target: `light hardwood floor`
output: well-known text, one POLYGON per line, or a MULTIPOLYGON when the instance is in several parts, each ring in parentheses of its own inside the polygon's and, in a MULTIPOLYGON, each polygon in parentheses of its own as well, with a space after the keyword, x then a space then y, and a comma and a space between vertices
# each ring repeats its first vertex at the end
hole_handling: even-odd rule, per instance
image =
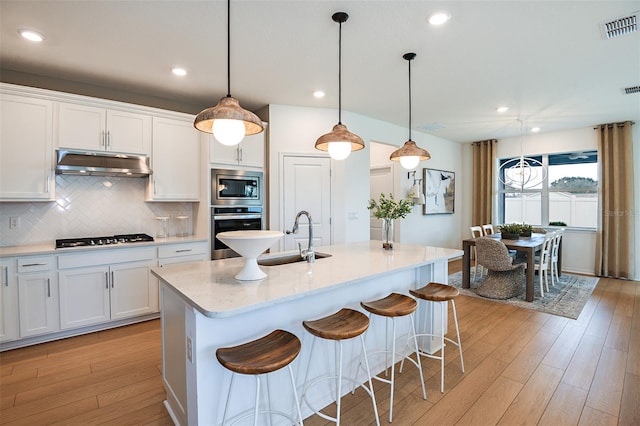
MULTIPOLYGON (((576 321, 475 298, 459 296, 457 303, 464 353, 466 372, 462 375, 456 348, 449 344, 446 351, 445 394, 439 392, 439 363, 434 360, 423 360, 428 400, 422 400, 418 376, 413 366, 407 365, 403 374, 397 376, 396 399, 393 425, 503 425, 526 424, 553 425, 640 425, 640 283, 602 278, 579 318, 576 321)), ((160 321, 156 320, 134 325, 0 353, 0 424, 64 424, 165 425, 172 423, 162 404, 165 397, 161 379, 160 321)), ((370 401, 361 390, 343 399, 343 425, 373 425, 370 401)), ((382 424, 387 424, 389 386, 376 381, 374 385, 382 424)), ((311 426, 328 423, 316 416, 304 422, 311 426)), ((460 261, 449 265, 452 272, 460 269, 460 261)))

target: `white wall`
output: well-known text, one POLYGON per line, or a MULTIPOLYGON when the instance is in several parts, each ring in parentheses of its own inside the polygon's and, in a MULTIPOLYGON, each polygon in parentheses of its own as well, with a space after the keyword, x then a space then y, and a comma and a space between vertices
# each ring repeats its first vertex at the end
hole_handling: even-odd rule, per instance
MULTIPOLYGON (((353 242, 369 239, 369 213, 367 209, 369 188, 370 146, 375 141, 399 147, 406 141, 408 133, 406 128, 352 113, 343 111, 342 120, 349 130, 359 135, 365 141, 366 149, 352 153, 345 161, 332 161, 332 188, 333 202, 332 211, 334 243, 353 242)), ((320 136, 330 131, 337 121, 337 110, 279 105, 270 105, 267 112, 261 111, 262 119, 268 116, 269 124, 269 172, 270 186, 269 193, 271 213, 269 224, 271 229, 285 229, 287 218, 281 218, 279 202, 281 190, 279 180, 282 155, 294 153, 305 155, 327 155, 314 148, 315 141, 320 136)), ((421 207, 414 207, 414 211, 397 225, 401 242, 457 248, 461 245, 459 202, 457 198, 455 214, 423 216, 421 207)), ((418 145, 431 152, 432 160, 421 163, 418 168, 420 175, 423 166, 456 172, 456 178, 461 172, 461 145, 421 133, 411 135, 418 145)), ((407 171, 398 166, 395 178, 397 192, 396 197, 405 196, 412 183, 407 177, 407 171)))

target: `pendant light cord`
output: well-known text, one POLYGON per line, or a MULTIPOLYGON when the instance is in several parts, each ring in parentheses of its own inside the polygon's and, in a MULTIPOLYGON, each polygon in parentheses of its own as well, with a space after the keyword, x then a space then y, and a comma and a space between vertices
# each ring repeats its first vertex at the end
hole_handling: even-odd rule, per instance
POLYGON ((409 90, 409 140, 413 140, 411 138, 412 118, 412 103, 411 92, 412 94, 411 85, 411 59, 408 60, 409 65, 408 68, 409 86, 408 84, 409 90))
POLYGON ((230 41, 230 4, 231 0, 227 0, 227 97, 231 97, 231 93, 230 86, 231 88, 230 79, 230 41))
POLYGON ((338 74, 339 80, 339 117, 338 124, 342 124, 341 121, 341 70, 342 48, 342 40, 341 42, 342 34, 342 22, 339 22, 339 70, 338 74))

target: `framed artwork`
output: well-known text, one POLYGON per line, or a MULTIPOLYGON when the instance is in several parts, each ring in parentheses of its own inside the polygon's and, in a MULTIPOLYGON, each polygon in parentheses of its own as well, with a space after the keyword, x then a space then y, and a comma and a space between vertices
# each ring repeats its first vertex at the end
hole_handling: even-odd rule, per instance
POLYGON ((436 214, 454 214, 455 188, 455 172, 446 171, 434 169, 423 168, 423 189, 425 196, 425 203, 423 206, 423 215, 436 214))

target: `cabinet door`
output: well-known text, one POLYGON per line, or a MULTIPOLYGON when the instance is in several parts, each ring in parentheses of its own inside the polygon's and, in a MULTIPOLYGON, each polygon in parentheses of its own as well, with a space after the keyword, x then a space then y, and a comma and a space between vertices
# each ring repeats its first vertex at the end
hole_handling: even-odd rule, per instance
POLYGON ((152 118, 148 115, 111 110, 107 110, 107 124, 106 149, 110 151, 149 155, 151 144, 152 118))
POLYGON ((72 148, 94 150, 105 150, 106 134, 106 112, 104 108, 65 103, 57 103, 56 107, 57 113, 57 133, 56 146, 64 148, 72 148))
POLYGON ((200 135, 191 122, 153 117, 152 167, 153 173, 149 181, 147 200, 168 201, 200 201, 200 135))
POLYGON ((53 103, 49 101, 5 94, 0 94, 0 201, 45 201, 54 199, 55 182, 53 172, 53 148, 52 144, 53 124, 53 103))
POLYGON ((240 154, 238 145, 231 146, 227 146, 220 143, 212 136, 210 136, 210 162, 212 163, 230 165, 239 165, 239 158, 240 154))
POLYGON ((0 306, 2 310, 0 314, 0 342, 8 341, 17 339, 18 335, 18 327, 17 306, 18 302, 17 287, 17 280, 15 263, 16 259, 2 259, 0 262, 0 306))
POLYGON ((99 266, 98 267, 63 270, 59 271, 60 311, 60 319, 61 329, 66 329, 105 322, 110 320, 110 301, 109 296, 110 290, 109 285, 110 279, 108 266, 99 266))
POLYGON ((245 137, 241 143, 239 149, 239 160, 238 164, 245 166, 263 168, 265 161, 264 157, 265 153, 265 131, 258 134, 245 137))
POLYGON ((59 331, 59 314, 58 291, 57 281, 51 271, 38 273, 20 274, 18 276, 19 320, 20 337, 25 337, 59 331))
POLYGON ((144 262, 134 262, 111 266, 110 294, 111 302, 111 319, 113 320, 141 315, 149 313, 158 312, 158 282, 151 276, 150 269, 155 266, 155 261, 146 261, 144 262))

